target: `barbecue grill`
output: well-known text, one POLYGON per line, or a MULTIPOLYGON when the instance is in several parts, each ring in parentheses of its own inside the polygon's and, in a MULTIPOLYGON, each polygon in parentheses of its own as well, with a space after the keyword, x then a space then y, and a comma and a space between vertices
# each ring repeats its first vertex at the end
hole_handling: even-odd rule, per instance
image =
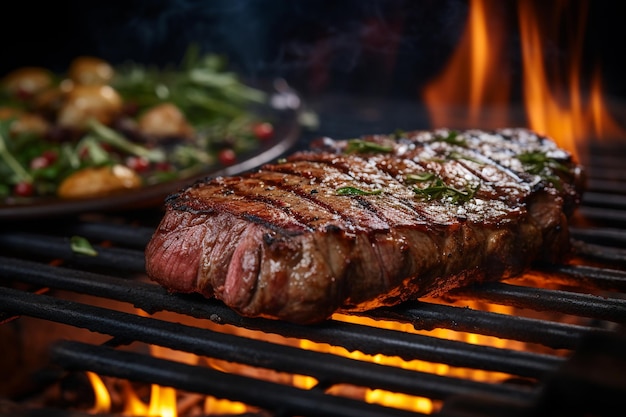
MULTIPOLYGON (((171 294, 145 277, 143 251, 162 215, 161 207, 86 213, 80 216, 0 221, 0 416, 87 417, 94 398, 85 373, 126 382, 139 390, 151 384, 172 387, 194 399, 210 397, 243 403, 246 410, 233 415, 256 417, 325 416, 417 416, 429 414, 454 417, 622 416, 626 407, 626 235, 626 141, 618 137, 613 141, 590 140, 583 156, 588 178, 586 191, 571 224, 573 259, 564 265, 537 264, 523 277, 460 289, 440 298, 424 299, 353 315, 337 315, 320 325, 300 326, 279 321, 241 317, 218 301, 195 295, 171 294), (70 243, 73 236, 85 237, 97 251, 96 257, 75 253, 70 243), (169 357, 152 354, 154 347, 169 348, 169 357), (433 406, 430 412, 412 405, 424 400, 433 406), (393 398, 407 398, 411 406, 396 404, 393 398)), ((26 30, 20 42, 8 42, 2 65, 8 70, 28 62, 63 70, 70 58, 88 51, 120 63, 131 56, 158 64, 175 59, 194 35, 232 56, 235 67, 253 78, 284 76, 307 96, 306 105, 320 116, 317 131, 304 131, 296 149, 323 135, 339 138, 429 127, 430 122, 423 104, 416 103, 416 93, 441 69, 442 59, 453 50, 464 22, 467 2, 411 2, 350 1, 327 12, 325 3, 275 2, 276 10, 257 4, 250 12, 228 0, 201 7, 201 2, 173 2, 151 7, 138 0, 119 7, 72 1, 50 3, 42 29, 50 37, 26 30), (136 20, 134 14, 165 25, 153 40, 136 20), (367 31, 351 30, 358 19, 370 24, 367 31), (415 24, 401 28, 405 12, 415 24), (176 16, 191 21, 183 31, 176 16), (171 12, 183 5, 184 16, 171 12)), ((617 94, 624 91, 623 54, 615 54, 614 46, 596 30, 590 40, 594 50, 608 50, 603 56, 617 94)), ((610 7, 594 5, 589 16, 590 27, 615 27, 623 16, 610 7)), ((10 15, 20 16, 43 5, 19 1, 10 15)), ((121 416, 121 410, 108 410, 101 415, 121 416)), ((13 29, 6 25, 6 38, 14 38, 13 29)))
POLYGON ((414 416, 422 413, 336 393, 337 386, 350 386, 430 399, 436 406, 433 414, 444 416, 616 415, 613 410, 623 408, 626 396, 625 360, 626 286, 626 180, 620 167, 626 148, 619 142, 590 144, 587 191, 571 225, 574 259, 565 265, 535 265, 530 275, 500 283, 490 283, 455 291, 444 299, 421 300, 350 316, 340 316, 316 326, 299 326, 279 321, 240 317, 220 302, 193 295, 173 295, 144 277, 143 249, 160 218, 160 209, 105 213, 4 225, 0 238, 0 303, 4 328, 18 326, 23 316, 36 318, 42 328, 48 323, 61 323, 76 329, 87 329, 100 337, 96 342, 69 337, 53 341, 45 350, 49 355, 43 365, 28 375, 29 383, 7 401, 26 416, 39 411, 61 416, 76 416, 76 411, 28 406, 29 398, 70 374, 87 371, 124 380, 170 386, 182 391, 247 403, 260 416, 414 416), (301 339, 373 357, 379 355, 408 362, 417 360, 459 369, 507 375, 497 382, 411 369, 305 348, 294 342, 301 339), (216 361, 260 369, 281 375, 313 377, 316 384, 305 388, 210 364, 216 361), (134 343, 161 346, 206 358, 202 364, 191 364, 171 358, 158 358, 145 351, 127 348, 134 343), (521 349, 459 340, 433 334, 433 329, 463 332, 525 346, 521 349), (78 255, 70 247, 71 236, 85 236, 97 250, 97 256, 78 255), (510 309, 506 314, 493 310, 494 304, 510 309))

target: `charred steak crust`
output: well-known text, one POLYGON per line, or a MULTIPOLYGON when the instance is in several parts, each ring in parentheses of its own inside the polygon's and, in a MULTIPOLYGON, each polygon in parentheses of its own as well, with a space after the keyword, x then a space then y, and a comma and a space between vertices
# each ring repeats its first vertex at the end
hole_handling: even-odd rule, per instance
POLYGON ((388 135, 374 135, 352 140, 319 139, 308 150, 295 153, 285 159, 240 176, 206 179, 166 198, 166 212, 145 251, 148 276, 174 292, 196 292, 219 299, 244 316, 262 316, 304 324, 322 321, 335 312, 370 309, 429 295, 437 295, 470 283, 507 278, 523 273, 534 260, 561 261, 569 251, 568 218, 579 203, 583 179, 581 167, 551 140, 524 129, 505 129, 493 131, 470 130, 459 132, 443 129, 388 135))

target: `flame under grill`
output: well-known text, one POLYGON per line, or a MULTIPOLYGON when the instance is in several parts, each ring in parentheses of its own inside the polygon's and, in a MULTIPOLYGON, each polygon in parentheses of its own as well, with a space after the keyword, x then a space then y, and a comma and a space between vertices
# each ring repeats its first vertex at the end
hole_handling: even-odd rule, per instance
POLYGON ((532 274, 550 277, 551 288, 508 281, 455 291, 456 304, 432 300, 413 302, 360 314, 367 320, 399 323, 419 330, 446 329, 532 344, 542 349, 518 350, 475 344, 410 331, 386 329, 337 319, 307 328, 277 321, 241 317, 217 301, 195 296, 169 294, 159 286, 136 277, 144 272, 143 248, 152 234, 156 219, 144 213, 11 225, 0 233, 0 311, 0 321, 6 323, 28 316, 85 329, 109 336, 104 344, 70 340, 60 341, 51 347, 52 362, 64 371, 86 371, 140 382, 153 383, 250 404, 276 416, 413 416, 417 413, 330 394, 326 391, 334 385, 345 384, 429 398, 442 404, 438 416, 470 416, 609 415, 624 404, 626 393, 623 325, 626 319, 626 178, 621 167, 626 148, 604 144, 591 149, 588 189, 571 231, 577 262, 567 265, 537 265, 532 274), (237 334, 221 328, 245 329, 281 336, 289 340, 304 339, 370 355, 396 356, 406 361, 419 360, 455 367, 510 374, 509 382, 492 383, 379 364, 237 334), (318 382, 312 389, 305 389, 203 366, 191 365, 119 348, 138 341, 227 362, 315 378, 318 382), (150 314, 165 311, 195 320, 191 324, 114 309, 57 295, 77 293, 133 306, 150 314), (68 241, 75 234, 97 243, 98 257, 73 254, 68 241), (532 314, 503 314, 463 305, 465 300, 506 306, 532 314), (61 265, 53 266, 49 262, 61 259, 61 265))

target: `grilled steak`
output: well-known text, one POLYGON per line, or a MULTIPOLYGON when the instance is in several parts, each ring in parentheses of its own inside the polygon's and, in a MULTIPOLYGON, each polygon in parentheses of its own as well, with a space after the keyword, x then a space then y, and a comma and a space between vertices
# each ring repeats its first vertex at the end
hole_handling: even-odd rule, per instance
POLYGON ((319 322, 339 311, 363 310, 442 293, 471 283, 508 278, 526 271, 534 260, 559 261, 569 252, 568 219, 579 202, 583 171, 566 151, 558 148, 553 141, 524 129, 505 129, 492 132, 473 130, 459 132, 444 129, 387 135, 373 135, 351 140, 319 139, 310 148, 241 176, 206 179, 166 198, 166 213, 145 251, 148 276, 174 292, 195 292, 217 298, 244 316, 270 317, 303 324, 319 322))

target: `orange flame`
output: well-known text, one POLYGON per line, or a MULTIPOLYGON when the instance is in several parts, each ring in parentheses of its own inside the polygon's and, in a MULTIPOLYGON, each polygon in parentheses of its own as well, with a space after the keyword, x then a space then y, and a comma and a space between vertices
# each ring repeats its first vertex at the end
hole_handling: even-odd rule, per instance
POLYGON ((92 372, 85 372, 91 384, 94 391, 95 399, 95 403, 91 410, 91 412, 95 414, 100 413, 105 413, 110 411, 111 405, 111 398, 109 394, 108 390, 106 386, 100 377, 96 374, 92 372))
MULTIPOLYGON (((125 398, 123 408, 123 415, 128 416, 143 416, 178 417, 177 406, 176 390, 168 387, 163 387, 153 384, 151 388, 150 400, 149 404, 145 404, 137 395, 128 383, 125 387, 123 394, 125 398)), ((91 410, 92 413, 106 413, 111 412, 112 405, 111 396, 106 386, 100 377, 96 374, 92 372, 86 372, 87 376, 90 381, 95 394, 95 403, 91 410)))
POLYGON ((149 405, 145 404, 138 396, 136 392, 131 387, 130 383, 124 385, 124 389, 123 393, 124 399, 124 406, 123 410, 122 415, 127 416, 135 416, 148 415, 149 405))
MULTIPOLYGON (((124 416, 143 416, 174 417, 178 415, 186 415, 190 405, 203 407, 203 412, 207 415, 238 415, 255 409, 243 403, 207 396, 203 398, 199 395, 187 397, 188 393, 178 393, 174 388, 151 385, 150 400, 146 403, 140 398, 131 384, 123 382, 117 386, 122 390, 115 395, 124 416)), ((445 375, 484 381, 501 381, 509 376, 501 373, 451 367, 445 364, 428 362, 420 360, 404 360, 398 357, 391 357, 380 354, 372 355, 357 351, 349 351, 344 348, 305 340, 298 340, 237 327, 223 326, 222 331, 256 339, 264 339, 273 343, 297 346, 303 349, 311 350, 349 357, 361 361, 366 361, 439 375, 445 375)), ((150 353, 154 356, 200 366, 206 365, 219 370, 274 382, 289 384, 302 389, 311 389, 320 382, 314 378, 304 375, 292 375, 209 358, 201 358, 196 355, 157 346, 149 345, 150 353)), ((389 407, 430 414, 438 411, 442 405, 439 401, 417 396, 343 384, 337 384, 328 389, 328 394, 352 398, 389 407)), ((332 317, 338 320, 405 332, 427 334, 438 338, 459 340, 467 342, 516 349, 524 349, 525 343, 444 329, 436 329, 428 331, 417 331, 411 324, 388 321, 382 321, 353 316, 337 314, 332 317)), ((111 395, 102 381, 97 375, 92 373, 90 377, 98 398, 93 408, 94 412, 111 413, 111 395)), ((486 305, 478 306, 471 302, 462 305, 512 315, 512 308, 486 305)), ((139 310, 138 314, 146 315, 139 310)))
MULTIPOLYGON (((121 398, 121 415, 129 416, 177 417, 180 413, 184 413, 184 407, 180 408, 178 393, 176 389, 155 384, 150 385, 150 395, 147 403, 141 399, 131 384, 129 382, 121 385, 121 392, 116 396, 121 398)), ((211 396, 199 397, 203 411, 207 415, 216 415, 241 414, 251 410, 248 406, 239 402, 216 398, 211 396)), ((99 376, 92 372, 86 372, 95 394, 95 404, 90 410, 94 413, 108 413, 112 411, 113 406, 110 393, 107 387, 99 376)), ((154 345, 148 345, 150 352, 153 356, 194 365, 200 364, 201 360, 197 355, 154 345)), ((149 316, 142 310, 136 309, 136 314, 143 316, 149 316)), ((198 398, 187 398, 195 403, 198 398)), ((212 367, 219 367, 213 363, 212 367)))
POLYGON ((581 142, 588 138, 623 137, 625 132, 611 116, 603 97, 601 75, 597 66, 592 76, 589 98, 585 100, 583 94, 581 69, 582 65, 583 34, 585 27, 586 7, 579 10, 580 15, 570 36, 569 52, 569 79, 554 79, 551 84, 543 53, 546 49, 545 40, 554 37, 562 12, 562 7, 557 8, 553 20, 541 26, 532 2, 520 2, 519 17, 524 71, 525 103, 530 127, 539 132, 550 135, 562 146, 576 153, 581 142), (551 92, 550 85, 554 86, 551 92))
MULTIPOLYGON (((391 357, 379 354, 375 355, 370 355, 357 351, 350 352, 344 348, 317 343, 306 340, 300 340, 300 348, 346 356, 357 360, 373 362, 422 372, 487 382, 496 382, 506 380, 510 375, 494 372, 471 369, 456 368, 445 364, 429 362, 421 360, 404 360, 398 357, 391 357)), ((525 343, 482 335, 445 329, 437 329, 426 331, 416 330, 411 324, 376 320, 355 316, 335 314, 333 319, 362 325, 427 335, 443 339, 464 341, 468 343, 512 349, 526 350, 527 346, 525 343)), ((366 389, 362 398, 367 402, 427 414, 437 412, 441 405, 438 401, 427 398, 399 393, 394 393, 379 389, 366 389)), ((484 305, 471 301, 465 301, 462 306, 506 314, 514 314, 513 307, 484 304, 484 305)), ((315 379, 308 377, 304 377, 299 386, 310 389, 315 383, 315 379)), ((437 300, 427 300, 431 302, 437 302, 437 300)))
POLYGON ((507 124, 506 105, 509 100, 509 92, 510 80, 508 76, 508 64, 503 60, 504 40, 504 22, 500 19, 490 19, 488 14, 490 10, 499 10, 502 2, 495 0, 472 0, 467 25, 459 43, 444 71, 423 90, 424 100, 429 107, 432 124, 437 127, 494 127, 507 124))
POLYGON ((504 59, 505 35, 502 24, 502 2, 491 0, 471 0, 467 25, 460 41, 444 71, 424 89, 423 96, 431 115, 432 124, 436 127, 465 127, 484 128, 507 127, 510 123, 521 124, 525 123, 533 130, 551 137, 561 146, 578 156, 581 144, 591 139, 626 136, 626 131, 612 116, 604 99, 600 69, 596 68, 586 89, 582 70, 584 33, 587 15, 587 7, 576 8, 577 16, 565 15, 567 2, 559 1, 536 8, 537 2, 519 1, 518 16, 522 56, 522 89, 526 122, 512 116, 509 98, 511 91, 511 74, 509 62, 504 59), (557 39, 564 26, 571 29, 566 35, 566 70, 547 57, 547 41, 557 39))
POLYGON ((154 384, 153 383, 151 391, 151 397, 148 415, 152 416, 169 417, 177 417, 177 410, 176 389, 169 387, 164 387, 154 384))

